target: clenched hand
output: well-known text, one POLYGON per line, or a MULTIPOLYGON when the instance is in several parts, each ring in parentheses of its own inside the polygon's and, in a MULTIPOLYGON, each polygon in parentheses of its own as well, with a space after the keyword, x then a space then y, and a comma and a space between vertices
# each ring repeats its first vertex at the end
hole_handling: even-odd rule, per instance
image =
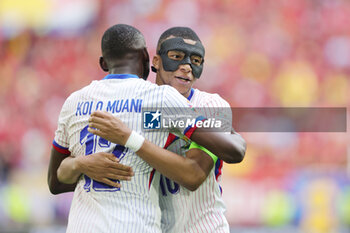
POLYGON ((94 111, 91 115, 89 119, 89 124, 88 131, 105 139, 116 144, 123 145, 125 145, 126 142, 131 133, 131 130, 118 118, 107 112, 98 111, 94 111))

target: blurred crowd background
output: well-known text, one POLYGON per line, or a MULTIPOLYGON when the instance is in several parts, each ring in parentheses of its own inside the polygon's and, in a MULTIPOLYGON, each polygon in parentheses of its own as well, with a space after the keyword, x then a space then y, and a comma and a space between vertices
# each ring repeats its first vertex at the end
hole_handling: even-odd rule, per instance
MULTIPOLYGON (((133 25, 145 34, 151 57, 155 52, 157 40, 162 32, 172 26, 189 26, 197 32, 206 48, 204 72, 194 86, 207 92, 218 93, 229 102, 232 107, 348 107, 350 102, 350 1, 344 0, 195 0, 189 1, 147 0, 0 0, 0 232, 64 232, 71 200, 73 194, 50 195, 46 181, 49 155, 60 108, 70 93, 105 75, 99 68, 100 40, 104 31, 113 24, 122 23, 133 25)), ((227 216, 232 232, 286 232, 325 233, 350 232, 350 136, 345 132, 318 133, 296 132, 275 133, 269 132, 241 132, 248 144, 246 158, 242 163, 234 165, 224 165, 222 181, 223 194, 227 207, 227 216)), ((154 81, 155 75, 151 72, 149 80, 154 81)))

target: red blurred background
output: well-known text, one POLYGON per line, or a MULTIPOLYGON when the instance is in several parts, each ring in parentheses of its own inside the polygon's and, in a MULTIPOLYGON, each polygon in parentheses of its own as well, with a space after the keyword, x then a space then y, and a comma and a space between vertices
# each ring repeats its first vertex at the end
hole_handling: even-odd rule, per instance
MULTIPOLYGON (((64 232, 72 194, 54 196, 49 193, 46 181, 47 165, 59 111, 65 99, 72 92, 106 75, 99 69, 100 39, 104 31, 113 24, 122 23, 133 25, 145 35, 150 54, 154 55, 158 38, 163 31, 172 26, 188 26, 196 31, 206 48, 204 72, 194 87, 212 93, 218 93, 234 107, 347 107, 350 102, 349 87, 350 69, 350 1, 344 0, 194 0, 190 1, 150 0, 68 0, 0 0, 0 232, 64 232)), ((348 232, 350 225, 350 160, 349 134, 344 132, 322 133, 241 133, 249 144, 245 160, 241 164, 224 166, 222 180, 223 194, 227 207, 227 217, 233 232, 294 232, 319 233, 348 232)), ((154 81, 155 75, 151 72, 149 80, 154 81)))

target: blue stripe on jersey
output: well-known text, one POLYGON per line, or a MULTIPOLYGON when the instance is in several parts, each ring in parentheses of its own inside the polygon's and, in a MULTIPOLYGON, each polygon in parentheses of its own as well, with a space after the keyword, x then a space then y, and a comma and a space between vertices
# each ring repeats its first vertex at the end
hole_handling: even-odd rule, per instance
MULTIPOLYGON (((220 159, 218 159, 215 164, 215 177, 217 181, 218 179, 218 178, 221 174, 222 173, 221 169, 222 171, 223 161, 220 159)), ((220 192, 222 195, 222 186, 221 188, 220 184, 218 184, 219 186, 220 192)))
POLYGON ((192 87, 191 90, 190 95, 186 98, 190 101, 194 93, 194 89, 192 87))
POLYGON ((67 150, 69 149, 60 145, 54 140, 53 141, 53 145, 54 145, 59 148, 62 149, 67 150))
POLYGON ((121 79, 136 78, 140 78, 136 75, 130 74, 110 74, 106 76, 103 79, 103 80, 108 79, 121 79))
POLYGON ((223 161, 220 159, 218 159, 215 164, 215 173, 216 179, 220 176, 222 171, 221 170, 223 165, 223 161))

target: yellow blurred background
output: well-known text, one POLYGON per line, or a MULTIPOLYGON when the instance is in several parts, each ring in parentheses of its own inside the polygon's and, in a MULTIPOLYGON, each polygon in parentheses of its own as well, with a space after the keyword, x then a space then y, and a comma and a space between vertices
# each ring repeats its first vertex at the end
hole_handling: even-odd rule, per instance
MULTIPOLYGON (((344 0, 194 0, 188 1, 152 0, 0 0, 0 232, 64 232, 70 205, 72 194, 51 195, 46 184, 46 176, 50 151, 59 112, 64 101, 70 93, 105 75, 97 65, 100 54, 100 39, 104 31, 113 24, 122 23, 133 25, 145 35, 151 57, 155 54, 157 40, 162 32, 171 26, 187 26, 196 30, 206 49, 206 54, 203 74, 194 87, 212 93, 218 93, 234 107, 348 107, 350 102, 350 1, 344 0)), ((344 233, 350 230, 350 153, 349 134, 344 132, 320 133, 268 133, 241 132, 248 144, 246 158, 242 163, 234 165, 224 165, 222 180, 223 196, 227 206, 227 216, 232 232, 269 232, 344 233)), ((156 76, 151 72, 149 80, 154 81, 156 76)))

